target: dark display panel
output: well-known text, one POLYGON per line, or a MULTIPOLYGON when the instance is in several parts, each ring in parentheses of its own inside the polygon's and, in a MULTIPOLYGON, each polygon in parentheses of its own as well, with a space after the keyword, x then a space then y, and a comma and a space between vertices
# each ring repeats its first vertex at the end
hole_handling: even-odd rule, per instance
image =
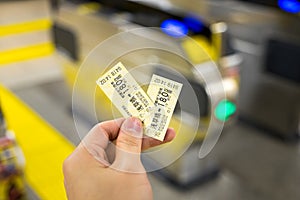
POLYGON ((267 5, 271 6, 278 7, 278 0, 239 0, 241 1, 245 1, 255 3, 264 4, 262 5, 267 5))
POLYGON ((295 43, 291 43, 272 39, 268 43, 267 47, 266 66, 266 71, 268 72, 287 79, 295 82, 300 83, 300 45, 295 43))

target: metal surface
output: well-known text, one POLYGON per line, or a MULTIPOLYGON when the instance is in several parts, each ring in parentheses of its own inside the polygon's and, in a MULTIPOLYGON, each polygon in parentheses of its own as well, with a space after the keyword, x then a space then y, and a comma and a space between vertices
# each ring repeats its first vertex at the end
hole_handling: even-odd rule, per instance
MULTIPOLYGON (((219 57, 228 54, 224 51, 227 46, 222 41, 222 37, 227 30, 225 23, 217 23, 212 26, 213 31, 212 42, 201 48, 199 45, 205 41, 204 37, 199 39, 199 44, 189 38, 177 39, 173 39, 161 33, 159 29, 153 29, 129 31, 121 36, 115 36, 104 42, 90 53, 88 58, 81 66, 80 72, 77 76, 75 84, 74 96, 79 98, 73 99, 73 108, 83 117, 84 115, 88 119, 95 115, 95 111, 85 105, 94 105, 94 97, 91 93, 94 87, 94 82, 111 62, 118 58, 118 61, 122 61, 129 70, 134 67, 152 63, 157 63, 157 70, 161 66, 172 66, 172 68, 183 75, 185 79, 192 83, 195 87, 194 91, 198 92, 202 118, 196 115, 196 121, 200 121, 201 125, 197 131, 197 141, 203 141, 204 147, 207 141, 203 139, 206 134, 213 138, 220 134, 217 127, 222 126, 222 122, 216 120, 211 116, 215 107, 219 101, 225 98, 225 95, 218 69, 214 62, 206 66, 214 70, 203 71, 203 61, 190 61, 197 65, 196 70, 186 59, 188 53, 195 53, 205 61, 209 61, 212 56, 217 62, 219 57), (195 45, 189 48, 183 47, 189 41, 195 45), (201 88, 204 93, 202 97, 197 88, 201 88), (200 77, 204 78, 202 82, 198 82, 200 77), (214 121, 211 128, 210 120, 214 121), (209 56, 206 52, 210 52, 209 56)), ((129 22, 123 21, 116 23, 116 17, 112 20, 108 17, 99 16, 93 15, 81 16, 76 12, 76 5, 69 4, 65 4, 61 9, 56 19, 59 23, 73 31, 78 35, 80 46, 83 50, 80 57, 82 58, 87 55, 86 50, 92 47, 87 45, 93 37, 99 42, 110 33, 112 37, 117 31, 126 27, 130 29, 138 26, 129 22), (90 27, 89 38, 83 28, 85 27, 90 27), (100 33, 100 27, 95 26, 99 23, 102 24, 100 33), (103 31, 102 27, 107 27, 108 31, 103 31)), ((196 179, 201 179, 218 170, 209 170, 209 168, 219 168, 210 159, 200 160, 195 159, 187 165, 176 164, 162 171, 169 171, 170 176, 165 173, 166 176, 174 180, 180 185, 188 185, 196 179), (202 170, 198 170, 199 166, 203 166, 202 170)), ((184 120, 173 120, 173 126, 181 125, 174 145, 167 151, 162 152, 159 156, 148 156, 152 163, 156 163, 155 166, 145 162, 147 168, 161 168, 172 155, 180 155, 190 141, 182 136, 190 138, 194 133, 194 127, 184 120)), ((114 111, 110 106, 101 93, 97 91, 96 106, 97 120, 105 120, 114 117, 114 111)), ((191 95, 183 95, 180 99, 181 110, 176 118, 180 118, 183 112, 193 121, 195 121, 193 113, 196 109, 190 104, 196 99, 191 99, 191 95)), ((159 71, 148 67, 147 70, 140 71, 136 69, 133 75, 142 85, 148 80, 151 74, 159 71)), ((189 158, 189 154, 194 155, 191 149, 186 152, 179 162, 183 163, 185 158, 189 158)), ((164 76, 176 80, 178 79, 170 71, 164 72, 164 76)), ((233 101, 236 97, 238 87, 235 87, 236 92, 230 93, 233 101)), ((85 133, 88 130, 79 130, 81 138, 83 136, 81 132, 85 133)), ((221 72, 226 71, 226 66, 222 66, 221 72)), ((91 123, 97 123, 93 118, 91 123)), ((65 79, 71 79, 67 75, 65 79)), ((232 76, 230 78, 234 79, 236 77, 232 76)))

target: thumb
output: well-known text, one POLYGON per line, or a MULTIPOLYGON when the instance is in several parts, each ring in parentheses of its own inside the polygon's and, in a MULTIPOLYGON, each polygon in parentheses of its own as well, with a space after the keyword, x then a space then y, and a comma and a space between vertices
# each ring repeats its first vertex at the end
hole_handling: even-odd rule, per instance
POLYGON ((116 150, 115 159, 111 167, 122 171, 133 172, 137 172, 143 170, 143 168, 140 159, 140 155, 142 146, 143 128, 141 121, 137 118, 131 117, 132 118, 127 118, 123 123, 120 129, 119 134, 116 140, 116 150))

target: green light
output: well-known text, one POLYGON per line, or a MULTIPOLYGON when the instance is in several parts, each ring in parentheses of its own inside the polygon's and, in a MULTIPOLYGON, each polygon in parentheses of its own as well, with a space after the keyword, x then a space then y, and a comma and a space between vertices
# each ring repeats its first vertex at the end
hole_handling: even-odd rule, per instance
POLYGON ((216 107, 214 113, 216 118, 221 121, 227 121, 236 111, 236 106, 233 102, 226 100, 222 100, 216 107))

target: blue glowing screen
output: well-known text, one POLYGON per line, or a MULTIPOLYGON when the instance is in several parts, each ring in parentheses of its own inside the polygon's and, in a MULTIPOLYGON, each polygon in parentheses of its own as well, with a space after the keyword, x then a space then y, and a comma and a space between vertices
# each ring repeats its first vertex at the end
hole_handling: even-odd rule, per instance
POLYGON ((176 38, 180 38, 186 36, 188 33, 188 29, 186 25, 180 21, 173 19, 167 19, 161 23, 161 28, 164 33, 168 35, 176 38))
POLYGON ((300 1, 296 0, 279 0, 278 3, 279 7, 283 10, 287 12, 296 14, 300 12, 300 1))

